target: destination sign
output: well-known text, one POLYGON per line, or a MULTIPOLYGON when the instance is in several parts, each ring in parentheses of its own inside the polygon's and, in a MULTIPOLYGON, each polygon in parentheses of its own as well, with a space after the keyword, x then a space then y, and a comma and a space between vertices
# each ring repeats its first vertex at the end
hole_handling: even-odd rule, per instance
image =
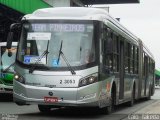
POLYGON ((46 31, 53 32, 51 31, 60 32, 84 32, 85 30, 85 25, 83 24, 33 24, 31 25, 32 27, 32 31, 37 31, 41 32, 44 31, 42 32, 46 31))

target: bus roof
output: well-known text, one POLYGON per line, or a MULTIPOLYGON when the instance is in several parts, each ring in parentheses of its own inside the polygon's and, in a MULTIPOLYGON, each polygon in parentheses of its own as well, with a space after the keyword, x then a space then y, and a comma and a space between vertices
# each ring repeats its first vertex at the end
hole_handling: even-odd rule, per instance
POLYGON ((41 17, 45 19, 45 18, 49 19, 47 18, 52 18, 52 19, 56 17, 59 18, 61 17, 69 19, 67 18, 71 18, 84 19, 86 18, 87 20, 87 16, 91 16, 95 15, 94 16, 98 14, 105 15, 105 16, 109 13, 105 10, 96 8, 80 7, 58 7, 54 8, 47 8, 39 9, 34 12, 33 13, 33 14, 26 15, 26 17, 33 18, 41 17))

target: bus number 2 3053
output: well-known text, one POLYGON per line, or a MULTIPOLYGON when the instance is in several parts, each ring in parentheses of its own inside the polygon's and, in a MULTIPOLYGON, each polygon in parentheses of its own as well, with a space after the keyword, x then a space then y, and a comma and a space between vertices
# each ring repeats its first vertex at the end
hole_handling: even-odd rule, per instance
POLYGON ((60 84, 75 84, 75 80, 69 79, 71 80, 60 80, 60 84))

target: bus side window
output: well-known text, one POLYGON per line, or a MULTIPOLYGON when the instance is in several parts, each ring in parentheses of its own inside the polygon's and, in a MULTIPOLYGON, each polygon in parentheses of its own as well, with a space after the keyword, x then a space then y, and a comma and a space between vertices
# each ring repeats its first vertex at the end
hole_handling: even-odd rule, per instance
POLYGON ((104 49, 103 54, 104 60, 103 58, 104 63, 103 61, 105 67, 105 71, 110 72, 114 71, 113 70, 113 34, 109 28, 105 28, 104 31, 104 37, 103 41, 105 42, 102 43, 104 47, 103 49, 104 49))
POLYGON ((143 60, 143 65, 142 63, 143 67, 143 77, 145 77, 145 53, 143 51, 143 58, 142 56, 143 60))
POLYGON ((129 43, 127 41, 125 44, 125 73, 129 73, 129 43))
POLYGON ((115 34, 113 34, 113 71, 115 72, 119 72, 119 57, 120 47, 119 36, 115 34))
POLYGON ((152 63, 151 57, 149 60, 149 73, 152 74, 152 66, 151 61, 152 63))
POLYGON ((113 35, 112 31, 108 28, 107 30, 107 34, 106 45, 106 49, 105 50, 106 54, 111 54, 113 51, 113 35))
POLYGON ((105 53, 107 56, 107 64, 106 65, 110 72, 113 72, 113 64, 114 66, 113 59, 113 33, 108 27, 108 32, 107 30, 108 34, 108 37, 106 41, 106 44, 105 53))
POLYGON ((113 46, 112 33, 110 28, 108 28, 104 25, 102 39, 102 50, 103 54, 108 54, 113 52, 113 46))
POLYGON ((135 55, 134 59, 135 63, 134 64, 135 68, 134 69, 134 74, 138 74, 138 71, 139 67, 138 69, 139 63, 139 52, 138 47, 135 47, 135 52, 133 53, 135 53, 134 57, 135 55))
POLYGON ((134 67, 135 60, 134 62, 135 53, 134 55, 135 50, 135 46, 133 45, 131 45, 131 59, 130 63, 131 61, 130 65, 131 63, 130 71, 132 75, 134 73, 134 69, 135 65, 134 67))

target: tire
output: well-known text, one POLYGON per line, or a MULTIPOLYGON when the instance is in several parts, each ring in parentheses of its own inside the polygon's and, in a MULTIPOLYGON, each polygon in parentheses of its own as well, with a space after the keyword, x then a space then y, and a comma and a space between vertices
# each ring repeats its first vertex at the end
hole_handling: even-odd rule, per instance
POLYGON ((106 107, 106 114, 111 114, 114 110, 114 106, 113 105, 109 105, 111 106, 106 107))
POLYGON ((26 104, 19 102, 14 102, 19 106, 21 106, 26 105, 26 104))
POLYGON ((114 103, 115 99, 115 93, 113 91, 111 94, 110 105, 103 108, 100 109, 102 110, 100 110, 102 114, 107 114, 107 115, 112 113, 114 111, 115 107, 114 103))
POLYGON ((135 86, 132 91, 131 98, 132 99, 128 102, 128 106, 131 107, 134 105, 135 99, 135 86))
POLYGON ((149 86, 149 93, 147 97, 146 96, 146 100, 150 100, 151 98, 151 90, 149 86))
POLYGON ((112 105, 108 106, 107 106, 103 108, 100 108, 100 113, 103 114, 107 115, 111 114, 114 110, 112 105))
POLYGON ((134 100, 132 96, 131 101, 128 102, 128 106, 131 107, 134 105, 134 100))
POLYGON ((38 105, 39 111, 43 113, 47 113, 51 111, 51 108, 49 106, 45 105, 38 105))
POLYGON ((147 100, 151 100, 151 96, 150 95, 145 99, 147 100))

